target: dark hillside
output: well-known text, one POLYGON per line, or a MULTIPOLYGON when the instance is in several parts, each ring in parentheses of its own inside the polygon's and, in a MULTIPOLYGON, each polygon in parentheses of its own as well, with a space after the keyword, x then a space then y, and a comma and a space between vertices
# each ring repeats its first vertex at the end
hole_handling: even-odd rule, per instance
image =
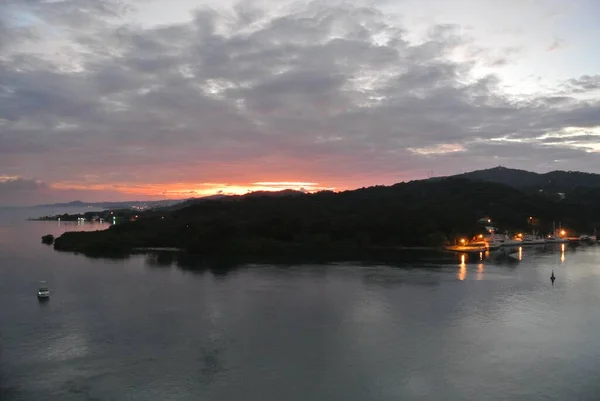
POLYGON ((553 221, 561 221, 572 230, 587 232, 600 225, 600 193, 594 189, 579 190, 568 200, 556 201, 538 193, 525 192, 501 184, 454 178, 436 180, 416 181, 385 187, 379 186, 338 193, 324 192, 309 195, 293 193, 279 196, 242 196, 202 202, 172 212, 142 214, 137 221, 118 224, 103 232, 91 233, 67 233, 55 240, 55 249, 90 253, 112 251, 124 252, 136 247, 177 247, 205 255, 238 254, 253 260, 291 251, 307 253, 332 252, 338 249, 343 256, 356 251, 405 246, 438 246, 462 236, 474 235, 484 230, 476 221, 484 216, 491 216, 494 225, 500 229, 526 231, 534 229, 545 232, 549 231, 553 221), (535 216, 537 226, 529 226, 531 216, 535 216))
POLYGON ((497 183, 524 190, 537 191, 541 191, 547 194, 555 194, 560 193, 568 195, 577 188, 582 187, 600 187, 600 174, 568 171, 553 171, 548 173, 542 174, 521 170, 505 168, 506 167, 497 167, 489 169, 475 171, 453 176, 456 178, 462 178, 476 181, 497 183))

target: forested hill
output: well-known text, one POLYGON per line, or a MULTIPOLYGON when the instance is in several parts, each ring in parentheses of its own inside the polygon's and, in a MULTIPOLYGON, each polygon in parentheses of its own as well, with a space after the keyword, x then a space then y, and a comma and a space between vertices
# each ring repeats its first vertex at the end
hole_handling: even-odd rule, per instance
POLYGON ((399 184, 388 187, 379 186, 338 193, 326 192, 288 196, 244 196, 201 202, 179 210, 169 211, 157 211, 141 214, 137 221, 118 224, 103 232, 68 232, 55 241, 55 249, 101 254, 105 252, 123 252, 136 247, 177 247, 203 254, 238 252, 251 258, 291 249, 370 249, 376 247, 421 246, 435 246, 465 235, 473 235, 483 231, 477 222, 482 216, 489 216, 500 229, 529 231, 534 228, 543 232, 549 231, 553 221, 561 221, 564 226, 580 232, 591 232, 595 226, 600 227, 600 188, 583 190, 562 201, 539 194, 526 192, 500 184, 474 181, 457 178, 449 178, 433 181, 426 180, 399 184), (539 223, 536 227, 529 226, 529 216, 534 216, 539 223))
POLYGON ((596 174, 572 171, 554 171, 543 174, 521 170, 502 167, 494 168, 470 172, 453 176, 456 178, 463 178, 476 181, 491 182, 498 183, 520 189, 537 190, 541 190, 548 193, 562 193, 567 194, 580 187, 600 187, 600 174, 596 174))

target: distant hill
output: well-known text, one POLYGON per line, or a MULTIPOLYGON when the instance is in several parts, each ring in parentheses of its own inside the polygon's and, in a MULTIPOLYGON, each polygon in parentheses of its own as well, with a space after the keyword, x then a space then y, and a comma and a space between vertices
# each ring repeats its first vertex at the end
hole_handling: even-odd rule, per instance
POLYGON ((289 189, 279 191, 259 191, 251 192, 241 196, 244 197, 263 197, 261 196, 270 197, 278 197, 297 196, 301 196, 306 194, 301 191, 289 189))
POLYGON ((231 195, 219 194, 196 198, 180 199, 182 200, 173 199, 169 199, 153 201, 130 201, 108 202, 84 202, 79 200, 70 202, 62 203, 44 204, 33 206, 34 207, 90 207, 108 209, 126 209, 134 207, 160 208, 166 210, 177 210, 201 202, 212 200, 234 199, 248 197, 281 197, 303 195, 306 193, 300 191, 289 189, 279 191, 258 191, 252 192, 242 195, 231 195))
POLYGON ((228 195, 220 194, 197 198, 191 198, 171 206, 161 208, 162 211, 173 211, 185 208, 200 203, 207 201, 226 200, 224 201, 248 198, 255 198, 268 197, 275 198, 306 195, 304 192, 290 189, 278 191, 258 191, 252 192, 242 195, 228 195))
POLYGON ((166 200, 150 201, 130 201, 108 202, 89 202, 75 201, 63 203, 44 204, 33 206, 34 207, 90 207, 108 209, 140 207, 147 207, 152 208, 169 206, 183 202, 184 200, 164 199, 166 200))
POLYGON ((245 262, 258 262, 298 257, 309 259, 313 257, 331 260, 357 260, 365 258, 384 258, 399 247, 439 246, 462 237, 469 238, 482 232, 484 228, 478 221, 486 215, 500 231, 525 232, 536 230, 544 234, 551 232, 554 222, 559 222, 571 233, 592 233, 600 224, 600 187, 580 187, 564 199, 557 199, 536 191, 526 191, 502 184, 463 178, 450 177, 445 179, 415 181, 388 186, 379 186, 335 193, 327 191, 311 194, 292 192, 231 196, 209 201, 198 201, 185 207, 170 211, 157 209, 139 214, 134 221, 113 225, 108 230, 93 232, 67 232, 55 240, 54 249, 94 255, 126 253, 136 248, 180 248, 207 258, 233 258, 245 262))
MULTIPOLYGON (((548 196, 561 198, 565 196, 575 195, 580 196, 582 192, 591 189, 600 189, 600 174, 571 171, 554 171, 542 174, 499 166, 494 168, 469 172, 448 177, 436 177, 424 181, 437 181, 454 178, 478 182, 484 182, 500 184, 520 190, 526 193, 543 193, 548 196)), ((225 200, 234 200, 250 198, 281 198, 307 196, 305 192, 289 189, 279 191, 261 191, 251 192, 244 195, 233 195, 219 194, 203 197, 178 200, 169 199, 154 201, 95 202, 86 202, 78 201, 41 205, 35 207, 91 207, 107 209, 128 209, 141 207, 154 209, 160 211, 173 211, 178 210, 208 201, 225 200)))
POLYGON ((577 188, 585 187, 587 188, 600 187, 600 174, 587 173, 572 171, 553 171, 548 173, 540 174, 528 171, 508 168, 499 166, 498 167, 470 172, 453 176, 454 177, 468 179, 472 181, 491 182, 506 185, 514 188, 535 190, 550 193, 570 193, 577 188))

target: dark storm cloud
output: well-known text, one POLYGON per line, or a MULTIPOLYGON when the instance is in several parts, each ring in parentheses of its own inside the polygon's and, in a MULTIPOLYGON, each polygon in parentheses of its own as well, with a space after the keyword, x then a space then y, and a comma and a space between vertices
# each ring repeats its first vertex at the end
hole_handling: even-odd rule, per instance
POLYGON ((16 191, 27 191, 34 190, 47 187, 47 185, 43 183, 36 180, 25 179, 17 178, 10 178, 2 181, 0 178, 0 193, 4 193, 16 191))
POLYGON ((567 82, 567 88, 576 93, 584 93, 584 92, 600 90, 600 75, 595 75, 591 76, 589 75, 585 75, 578 78, 572 79, 567 82))
POLYGON ((9 205, 18 206, 24 203, 31 204, 30 199, 39 199, 42 194, 48 189, 47 185, 39 181, 19 178, 4 178, 0 175, 0 205, 9 205))
MULTIPOLYGON (((549 147, 538 137, 570 127, 592 127, 600 125, 600 106, 597 100, 579 101, 568 93, 561 97, 540 96, 520 101, 504 95, 496 76, 472 77, 475 61, 455 62, 449 57, 454 49, 465 44, 456 26, 444 25, 431 30, 423 44, 409 43, 403 29, 390 25, 379 11, 370 8, 318 3, 295 7, 285 14, 269 16, 271 10, 242 4, 227 14, 207 9, 197 11, 190 23, 143 29, 123 22, 129 10, 119 1, 73 0, 58 2, 28 0, 27 12, 61 30, 72 45, 65 54, 54 57, 5 51, 0 58, 0 151, 11 155, 0 159, 0 170, 19 170, 19 160, 35 157, 45 181, 76 180, 82 174, 112 177, 161 182, 172 180, 216 181, 246 176, 245 167, 253 170, 255 177, 268 175, 276 165, 310 176, 341 182, 348 174, 369 175, 373 184, 381 177, 401 177, 400 171, 427 170, 434 164, 455 163, 458 158, 475 168, 488 167, 490 158, 501 157, 505 163, 525 168, 538 168, 551 158, 598 163, 598 154, 574 148, 571 143, 549 147), (521 157, 519 146, 509 143, 499 145, 498 138, 526 139, 534 142, 521 157)), ((597 77, 585 76, 568 82, 573 92, 597 88, 597 77)), ((0 20, 0 32, 17 35, 16 29, 0 20)))
MULTIPOLYGON (((93 191, 85 190, 57 189, 43 182, 34 179, 10 178, 0 176, 0 206, 32 206, 37 204, 72 201, 76 199, 86 201, 94 201, 98 199, 98 193, 93 191)), ((109 200, 117 200, 122 199, 123 195, 112 189, 102 191, 102 198, 109 200)))

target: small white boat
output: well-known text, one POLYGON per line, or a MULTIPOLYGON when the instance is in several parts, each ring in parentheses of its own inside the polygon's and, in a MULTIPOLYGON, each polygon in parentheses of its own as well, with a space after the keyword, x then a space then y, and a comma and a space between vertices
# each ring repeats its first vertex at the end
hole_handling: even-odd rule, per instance
POLYGON ((483 239, 478 238, 467 245, 471 246, 485 248, 486 251, 490 251, 499 249, 501 244, 496 242, 492 239, 487 237, 483 239))
POLYGON ((595 244, 597 241, 597 239, 596 235, 588 235, 584 234, 579 237, 579 241, 584 244, 595 244))
POLYGON ((46 283, 46 281, 40 281, 37 294, 38 299, 43 300, 49 299, 50 295, 50 292, 48 287, 46 283))
POLYGON ((522 244, 520 240, 516 240, 509 237, 510 236, 506 233, 504 234, 493 234, 493 241, 501 247, 512 247, 519 246, 522 244))
POLYGON ((550 236, 549 234, 545 240, 547 244, 558 244, 567 243, 568 241, 568 239, 566 238, 562 238, 551 235, 550 236))
POLYGON ((469 245, 485 247, 488 251, 496 250, 503 246, 514 245, 506 241, 510 241, 507 235, 495 234, 492 228, 490 228, 487 235, 481 234, 474 238, 469 244, 469 245))
POLYGON ((534 231, 532 234, 526 234, 521 237, 522 245, 542 245, 546 243, 547 242, 544 238, 540 236, 534 231))
POLYGON ((559 229, 557 230, 554 223, 553 224, 553 229, 552 234, 549 234, 545 239, 547 244, 556 244, 569 243, 568 238, 566 238, 566 231, 562 229, 561 225, 559 223, 559 229))

